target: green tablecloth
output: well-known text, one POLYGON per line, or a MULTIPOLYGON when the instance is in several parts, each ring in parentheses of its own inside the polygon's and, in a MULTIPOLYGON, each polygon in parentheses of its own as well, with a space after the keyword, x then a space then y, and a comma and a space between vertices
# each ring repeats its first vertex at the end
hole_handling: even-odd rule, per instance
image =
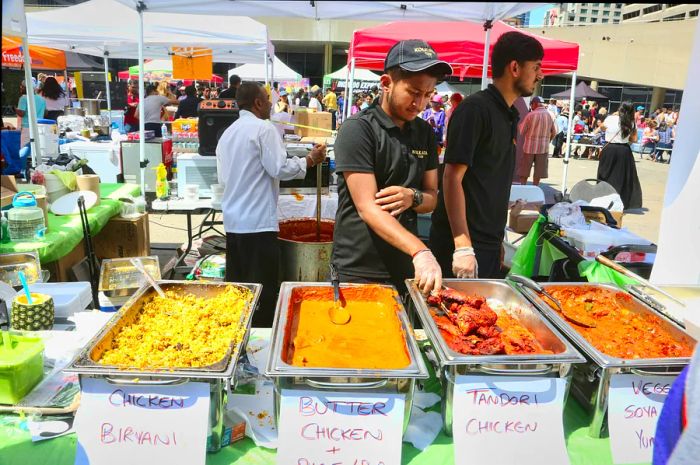
MULTIPOLYGON (((53 262, 70 253, 80 242, 83 238, 82 224, 79 215, 57 216, 49 212, 48 217, 48 231, 44 239, 40 241, 31 241, 0 243, 0 254, 17 252, 38 251, 40 260, 42 264, 53 262)), ((111 218, 120 213, 122 201, 117 200, 121 197, 139 195, 140 187, 134 184, 115 184, 100 184, 101 200, 100 205, 92 207, 88 212, 88 218, 92 236, 98 234, 111 218)))
MULTIPOLYGON (((29 432, 20 427, 21 420, 18 416, 0 415, 0 464, 63 465, 72 465, 75 459, 77 439, 74 434, 32 444, 29 432)), ((572 465, 613 465, 609 438, 594 439, 588 436, 589 416, 575 399, 569 397, 564 410, 564 426, 569 457, 572 465)), ((251 439, 247 438, 212 454, 207 454, 207 465, 218 465, 243 464, 250 465, 274 465, 276 461, 276 454, 274 450, 257 447, 251 439)), ((403 443, 402 452, 402 463, 408 465, 449 465, 454 464, 452 438, 441 432, 433 443, 425 451, 420 451, 408 443, 403 443)), ((432 377, 424 383, 424 390, 440 393, 440 384, 426 359, 432 377)), ((440 402, 429 410, 440 411, 440 402)))

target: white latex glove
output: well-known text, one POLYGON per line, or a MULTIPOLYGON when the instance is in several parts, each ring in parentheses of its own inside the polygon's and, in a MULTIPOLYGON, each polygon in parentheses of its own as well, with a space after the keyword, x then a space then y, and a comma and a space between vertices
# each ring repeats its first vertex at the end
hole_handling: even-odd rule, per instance
POLYGON ((419 288, 425 295, 432 291, 438 292, 442 286, 442 276, 441 269, 434 255, 427 249, 416 254, 413 259, 414 269, 414 278, 419 288))
POLYGON ((458 251, 453 254, 452 270, 455 277, 461 279, 474 278, 478 278, 478 266, 476 258, 473 253, 463 252, 458 251))

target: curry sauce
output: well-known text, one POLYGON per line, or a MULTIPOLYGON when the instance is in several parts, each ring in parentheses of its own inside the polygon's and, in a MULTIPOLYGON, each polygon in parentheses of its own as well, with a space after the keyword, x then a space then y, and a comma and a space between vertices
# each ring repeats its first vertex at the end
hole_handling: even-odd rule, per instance
POLYGON ((389 288, 369 285, 356 287, 341 288, 341 299, 351 315, 350 321, 344 325, 333 324, 329 316, 329 309, 333 307, 333 289, 329 287, 306 287, 293 289, 291 297, 285 339, 284 362, 294 366, 312 367, 372 369, 398 369, 407 367, 411 361, 398 314, 399 308, 395 298, 396 292, 389 288))

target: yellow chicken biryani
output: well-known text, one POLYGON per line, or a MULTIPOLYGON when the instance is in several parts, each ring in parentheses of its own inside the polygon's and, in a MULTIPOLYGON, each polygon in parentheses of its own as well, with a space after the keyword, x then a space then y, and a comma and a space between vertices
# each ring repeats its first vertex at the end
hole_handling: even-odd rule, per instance
POLYGON ((193 368, 209 366, 223 359, 232 344, 243 338, 246 328, 238 326, 243 312, 250 311, 248 307, 253 295, 250 290, 227 285, 224 291, 215 296, 206 298, 166 290, 166 298, 157 296, 144 304, 142 309, 131 324, 122 327, 98 362, 105 365, 139 368, 193 368))

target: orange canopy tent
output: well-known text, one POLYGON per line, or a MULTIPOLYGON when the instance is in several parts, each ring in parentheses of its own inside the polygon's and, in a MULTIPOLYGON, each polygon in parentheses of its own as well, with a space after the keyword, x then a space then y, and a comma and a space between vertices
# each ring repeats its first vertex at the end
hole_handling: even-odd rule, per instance
MULTIPOLYGON (((66 70, 66 57, 63 51, 41 46, 29 46, 29 52, 31 59, 31 68, 42 70, 66 70)), ((20 38, 8 36, 2 36, 2 67, 10 68, 21 69, 23 65, 22 41, 20 38)))

